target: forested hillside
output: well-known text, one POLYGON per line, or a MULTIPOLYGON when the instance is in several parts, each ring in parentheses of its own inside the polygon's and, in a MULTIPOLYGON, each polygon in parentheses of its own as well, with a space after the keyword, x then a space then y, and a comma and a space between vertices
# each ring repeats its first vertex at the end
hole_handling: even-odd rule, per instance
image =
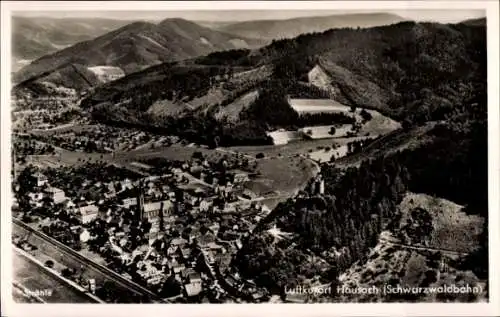
POLYGON ((89 108, 101 103, 94 111, 101 112, 107 107, 115 110, 106 113, 126 113, 121 117, 107 120, 138 124, 161 126, 189 113, 196 117, 214 114, 209 108, 216 108, 223 111, 223 107, 252 89, 258 89, 260 97, 240 114, 239 131, 242 138, 265 140, 264 130, 243 131, 247 128, 254 129, 256 113, 260 116, 260 124, 270 129, 293 126, 296 114, 284 101, 285 95, 296 95, 308 98, 325 98, 325 92, 302 84, 307 78, 307 73, 318 64, 326 71, 331 79, 331 86, 337 92, 335 98, 344 104, 376 109, 408 126, 432 120, 443 120, 473 95, 474 91, 484 89, 484 82, 486 51, 485 27, 481 25, 452 24, 448 25, 425 23, 403 22, 394 25, 365 29, 337 29, 299 36, 295 38, 278 41, 258 50, 237 50, 213 53, 207 56, 172 66, 168 64, 156 66, 142 72, 133 74, 99 88, 81 104, 89 108), (186 103, 203 98, 207 100, 201 108, 194 109, 190 107, 175 117, 164 120, 144 113, 155 101, 164 100, 186 103), (252 72, 258 75, 249 80, 231 84, 234 77, 252 72), (258 71, 263 68, 272 69, 272 74, 258 71))
MULTIPOLYGON (((369 249, 374 247, 382 230, 389 230, 400 212, 397 207, 406 191, 423 193, 451 200, 465 206, 465 212, 487 218, 488 207, 487 138, 486 105, 485 91, 480 90, 460 108, 456 108, 454 113, 428 133, 432 141, 416 149, 402 151, 386 156, 382 156, 370 161, 364 161, 359 168, 340 169, 326 163, 321 170, 326 186, 324 195, 306 195, 278 206, 270 223, 275 223, 283 231, 295 234, 293 251, 294 259, 289 258, 291 241, 276 242, 262 231, 255 233, 245 243, 235 262, 245 277, 255 279, 264 286, 279 292, 286 285, 290 288, 299 281, 299 277, 310 277, 318 274, 327 280, 332 281, 355 262, 361 264, 366 261, 369 249), (305 265, 306 254, 311 251, 319 255, 334 251, 336 255, 328 258, 333 270, 322 272, 305 265), (273 248, 268 247, 269 242, 273 244, 273 248)), ((462 270, 471 270, 483 279, 487 274, 487 242, 483 239, 478 249, 455 265, 462 270)), ((482 237, 487 237, 487 230, 485 226, 482 237)))

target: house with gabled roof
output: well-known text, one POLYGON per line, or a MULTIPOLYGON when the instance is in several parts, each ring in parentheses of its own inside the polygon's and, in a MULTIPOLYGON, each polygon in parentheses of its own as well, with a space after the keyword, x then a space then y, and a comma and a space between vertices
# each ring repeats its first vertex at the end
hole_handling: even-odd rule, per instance
POLYGON ((78 208, 79 217, 81 222, 83 223, 87 223, 97 218, 99 210, 97 206, 90 204, 92 205, 88 205, 78 208))

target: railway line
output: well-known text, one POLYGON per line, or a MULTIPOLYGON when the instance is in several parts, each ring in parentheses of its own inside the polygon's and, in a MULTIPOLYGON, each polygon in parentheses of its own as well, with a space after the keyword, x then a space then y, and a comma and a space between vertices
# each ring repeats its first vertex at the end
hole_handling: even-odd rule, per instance
POLYGON ((110 281, 125 292, 131 292, 136 295, 139 295, 144 302, 163 302, 157 295, 144 287, 95 262, 56 240, 42 233, 37 231, 18 220, 13 219, 13 231, 21 231, 29 236, 29 241, 38 246, 41 250, 51 248, 53 253, 57 253, 60 261, 65 265, 73 267, 77 269, 84 268, 87 275, 101 281, 110 281))

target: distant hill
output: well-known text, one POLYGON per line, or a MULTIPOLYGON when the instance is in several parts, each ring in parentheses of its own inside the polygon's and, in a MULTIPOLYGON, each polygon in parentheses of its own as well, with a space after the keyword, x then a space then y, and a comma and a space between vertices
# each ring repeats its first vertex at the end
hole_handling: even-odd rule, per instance
MULTIPOLYGON (((135 72, 156 64, 189 58, 207 54, 216 51, 259 46, 262 42, 238 36, 234 36, 202 27, 192 22, 181 19, 167 19, 157 24, 146 22, 135 22, 121 27, 91 40, 78 43, 49 55, 43 56, 20 70, 14 77, 14 81, 18 83, 66 64, 76 64, 88 67, 95 66, 113 66, 121 68, 125 73, 135 72)), ((67 82, 65 86, 72 87, 72 82, 67 82)))
POLYGON ((12 16, 12 66, 14 72, 27 64, 31 61, 40 57, 57 51, 70 46, 76 43, 92 39, 130 23, 132 21, 95 18, 61 18, 35 17, 20 17, 12 16))
POLYGON ((197 21, 193 21, 201 26, 213 29, 220 29, 229 25, 231 25, 235 23, 234 21, 215 21, 199 20, 195 20, 197 21))
POLYGON ((264 20, 248 21, 219 26, 219 30, 242 36, 270 40, 296 37, 301 34, 316 32, 322 32, 329 29, 336 28, 355 28, 359 27, 364 28, 391 24, 400 22, 406 20, 398 15, 383 13, 370 13, 368 14, 353 14, 325 16, 305 17, 282 20, 264 20))
POLYGON ((470 19, 462 21, 461 23, 468 25, 475 26, 486 26, 486 18, 478 18, 474 19, 470 19))

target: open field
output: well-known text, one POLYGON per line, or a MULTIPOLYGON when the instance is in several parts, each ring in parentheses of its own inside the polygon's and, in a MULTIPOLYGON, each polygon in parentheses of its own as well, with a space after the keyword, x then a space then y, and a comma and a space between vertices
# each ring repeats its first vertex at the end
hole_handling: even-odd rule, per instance
POLYGON ((275 192, 280 195, 291 196, 301 189, 310 178, 314 176, 317 171, 315 165, 306 159, 301 157, 284 157, 278 158, 262 159, 258 161, 257 171, 260 173, 260 177, 247 184, 248 188, 259 195, 263 195, 269 192, 275 192))
POLYGON ((325 162, 329 162, 333 155, 336 158, 340 158, 346 156, 348 151, 348 147, 347 145, 343 145, 335 149, 328 149, 330 150, 323 149, 314 151, 308 154, 308 156, 312 159, 321 163, 325 162))
POLYGON ((290 99, 290 104, 293 109, 300 114, 303 113, 319 113, 330 112, 334 113, 336 112, 349 114, 351 107, 344 105, 337 101, 330 99, 290 99))
POLYGON ((189 108, 184 104, 180 102, 173 102, 169 100, 166 99, 162 100, 157 100, 148 108, 147 113, 158 117, 163 115, 168 116, 173 116, 178 115, 189 108))
POLYGON ((215 114, 215 118, 219 120, 225 117, 230 121, 233 122, 237 121, 241 112, 248 107, 258 98, 259 94, 259 90, 253 90, 236 99, 236 100, 229 104, 223 107, 215 114))
POLYGON ((217 161, 226 156, 232 155, 229 153, 225 153, 214 150, 193 145, 186 145, 174 144, 171 146, 166 146, 153 149, 146 148, 125 152, 115 153, 115 159, 120 162, 129 162, 133 160, 138 160, 142 158, 161 157, 171 160, 177 160, 182 161, 189 160, 195 152, 201 152, 206 159, 210 161, 217 161))
MULTIPOLYGON (((260 195, 273 191, 276 191, 287 196, 292 194, 313 176, 315 167, 314 164, 301 157, 278 157, 274 158, 266 157, 257 161, 258 162, 256 171, 261 174, 258 178, 252 181, 247 184, 249 189, 260 195)), ((160 157, 172 160, 189 160, 195 152, 200 152, 210 161, 217 161, 226 156, 231 156, 238 155, 231 151, 225 151, 217 149, 209 149, 196 146, 183 146, 176 144, 169 147, 165 147, 158 149, 147 149, 139 150, 123 153, 116 153, 115 160, 119 165, 126 166, 138 160, 147 158, 160 157)))
POLYGON ((37 166, 44 167, 42 166, 50 167, 67 166, 76 165, 80 165, 88 161, 95 162, 101 160, 106 161, 110 161, 113 155, 109 154, 91 153, 78 152, 74 152, 60 149, 56 149, 57 155, 31 155, 27 157, 27 162, 37 166))
POLYGON ((359 137, 329 139, 311 140, 306 140, 294 142, 288 144, 280 145, 247 146, 242 146, 230 147, 229 149, 236 152, 239 152, 254 156, 259 153, 263 153, 267 157, 287 156, 306 155, 310 150, 313 151, 318 150, 318 148, 332 147, 333 144, 337 144, 338 146, 345 145, 350 142, 366 139, 366 136, 361 136, 359 137))
POLYGON ((329 139, 342 137, 346 137, 348 132, 352 131, 352 124, 344 124, 340 125, 312 126, 301 128, 297 130, 306 135, 310 139, 329 139), (331 127, 335 127, 335 134, 330 134, 331 127))

